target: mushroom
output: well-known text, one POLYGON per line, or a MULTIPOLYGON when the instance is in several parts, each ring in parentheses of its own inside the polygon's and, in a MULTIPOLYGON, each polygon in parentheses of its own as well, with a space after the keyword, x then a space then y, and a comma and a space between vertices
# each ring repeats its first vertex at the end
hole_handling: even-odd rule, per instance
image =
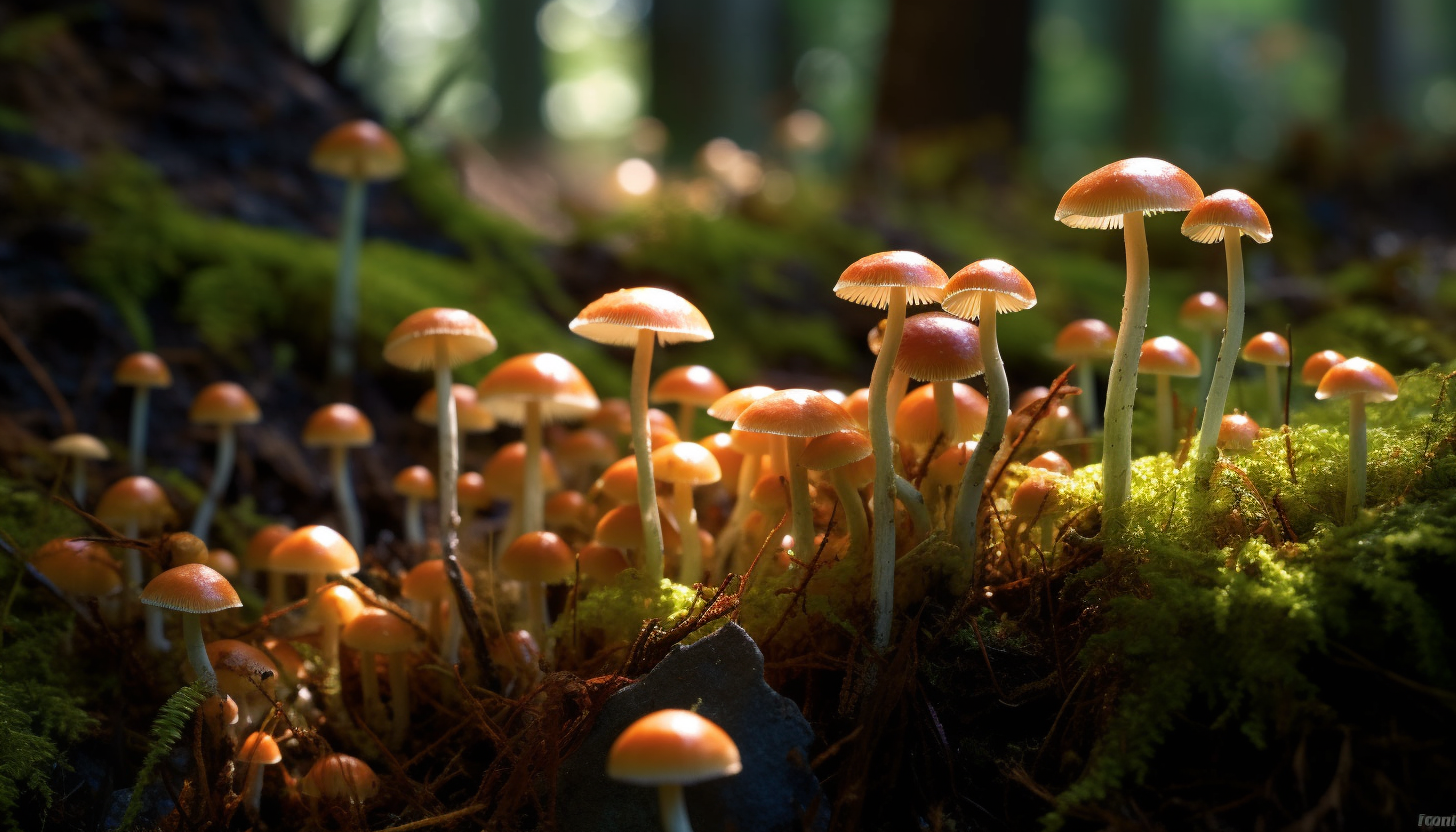
POLYGON ((1321 381, 1314 396, 1320 400, 1348 397, 1350 402, 1350 421, 1349 436, 1350 454, 1345 511, 1345 522, 1352 522, 1359 508, 1364 505, 1366 489, 1367 445, 1365 404, 1394 401, 1398 396, 1398 385, 1390 373, 1378 364, 1359 357, 1353 357, 1330 369, 1321 381))
POLYGON ((689 302, 666 290, 642 287, 611 292, 586 307, 568 324, 571 331, 596 342, 616 346, 635 346, 631 385, 632 439, 639 470, 638 487, 644 533, 643 567, 649 580, 655 583, 663 579, 663 534, 655 500, 655 483, 651 466, 652 445, 648 430, 647 405, 654 339, 664 345, 682 342, 698 342, 713 339, 712 330, 703 314, 689 302))
POLYGON ((205 691, 210 694, 217 692, 217 677, 208 656, 202 634, 200 621, 202 615, 243 606, 236 592, 221 574, 202 564, 186 564, 164 571, 149 582, 142 593, 140 602, 149 606, 182 612, 183 632, 189 662, 197 678, 203 681, 205 691))
POLYGON ((1097 409, 1098 396, 1093 361, 1113 359, 1117 340, 1117 332, 1104 322, 1096 319, 1079 319, 1068 324, 1059 331, 1052 348, 1053 356, 1060 360, 1073 361, 1076 365, 1076 384, 1082 391, 1078 398, 1080 418, 1088 430, 1094 430, 1100 425, 1101 415, 1097 409))
POLYGON ((1199 359, 1187 345, 1172 336, 1161 336, 1147 340, 1142 346, 1139 358, 1139 371, 1156 377, 1156 452, 1171 452, 1175 450, 1171 385, 1171 377, 1197 377, 1201 369, 1199 359))
POLYGON ((625 553, 619 548, 596 542, 588 542, 577 552, 577 562, 581 575, 586 578, 601 584, 611 583, 617 575, 631 567, 625 553))
POLYGON ((560 467, 563 481, 573 487, 585 488, 593 481, 600 471, 617 459, 619 454, 616 443, 601 431, 593 428, 583 428, 567 434, 552 445, 552 451, 560 467))
MULTIPOLYGON (((596 542, 633 553, 641 553, 645 549, 646 541, 641 509, 637 504, 618 506, 605 513, 598 522, 593 531, 593 538, 596 542)), ((666 550, 675 551, 681 546, 681 539, 673 523, 666 523, 662 525, 663 543, 666 550)), ((641 554, 631 559, 636 567, 641 569, 641 554)))
POLYGON ((369 765, 362 760, 345 754, 333 753, 322 756, 302 779, 300 790, 305 796, 327 803, 347 803, 353 805, 362 805, 373 799, 380 787, 379 780, 369 765))
POLYGON ((237 752, 236 761, 247 764, 245 775, 246 784, 241 796, 242 802, 250 816, 255 817, 260 813, 260 802, 266 766, 279 763, 282 759, 281 752, 275 740, 269 735, 259 732, 254 732, 245 739, 237 752))
POLYGON ((134 387, 130 424, 129 455, 132 473, 139 475, 145 471, 145 461, 150 392, 152 388, 162 389, 171 388, 172 382, 170 371, 164 360, 152 352, 137 352, 124 357, 114 371, 113 380, 116 385, 134 387))
POLYGON ((238 560, 231 551, 219 548, 208 549, 206 563, 221 574, 228 578, 230 582, 239 577, 240 567, 238 560))
POLYGON ((952 276, 946 285, 942 307, 951 314, 964 319, 976 318, 979 322, 979 359, 984 361, 988 406, 986 425, 969 465, 965 469, 953 519, 952 540, 968 559, 974 559, 979 543, 979 510, 986 477, 1002 442, 1011 402, 1008 382, 997 344, 997 315, 1033 308, 1037 302, 1034 288, 1022 273, 1010 264, 998 259, 984 259, 969 264, 952 276))
POLYGON ((694 487, 716 483, 722 478, 722 471, 715 456, 706 448, 694 442, 680 441, 654 450, 652 457, 654 470, 662 481, 673 486, 673 505, 682 539, 682 548, 677 581, 690 586, 704 579, 703 549, 698 533, 699 529, 692 491, 694 487))
POLYGON ((422 501, 435 499, 437 494, 434 476, 428 469, 420 465, 414 465, 400 471, 393 480, 393 486, 395 493, 406 498, 404 513, 404 534, 406 542, 413 545, 422 545, 425 541, 421 507, 422 501))
POLYGON ((1206 398, 1215 362, 1215 338, 1220 335, 1226 327, 1228 316, 1228 306, 1222 297, 1212 291, 1202 291, 1188 297, 1180 307, 1178 317, 1180 325, 1199 334, 1198 356, 1201 368, 1199 379, 1198 395, 1201 400, 1206 398))
POLYGON ((1268 424, 1279 425, 1284 424, 1281 388, 1279 382, 1279 368, 1290 368, 1291 362, 1289 344, 1283 336, 1273 332, 1262 332, 1250 339, 1243 349, 1242 356, 1244 360, 1264 366, 1269 419, 1268 424))
POLYGON ((337 403, 324 406, 313 413, 305 425, 302 438, 304 447, 328 449, 330 454, 330 470, 337 506, 343 520, 346 536, 356 550, 364 549, 364 527, 348 471, 348 452, 350 448, 368 447, 374 440, 374 430, 370 421, 356 408, 349 404, 337 403))
POLYGON ((927 258, 914 252, 893 251, 875 254, 858 260, 843 272, 834 288, 836 296, 856 303, 887 309, 886 328, 871 378, 869 409, 869 433, 873 444, 876 468, 872 499, 876 514, 873 529, 873 567, 871 571, 871 600, 874 611, 873 644, 880 652, 888 648, 894 595, 894 565, 896 556, 893 490, 895 486, 894 458, 887 401, 895 357, 901 342, 907 304, 937 303, 942 299, 947 278, 943 270, 927 258))
POLYGON ((1044 470, 1065 476, 1071 476, 1074 471, 1073 465, 1063 456, 1055 451, 1046 451, 1027 463, 1027 467, 1044 470))
MULTIPOLYGON (((453 382, 451 387, 456 409, 457 429, 460 435, 460 460, 464 459, 470 434, 490 432, 497 427, 496 417, 488 409, 480 404, 478 395, 474 386, 453 382)), ((423 394, 413 409, 412 416, 418 422, 436 429, 439 424, 439 413, 438 398, 433 388, 423 394)))
MULTIPOLYGON (((309 602, 311 617, 322 624, 322 635, 320 645, 324 672, 327 678, 337 680, 340 676, 339 640, 341 630, 364 610, 364 602, 354 590, 344 585, 334 584, 328 586, 311 598, 309 602)), ((334 684, 325 684, 325 690, 334 690, 334 684)))
POLYGON ((1324 350, 1311 355, 1303 364, 1301 374, 1301 383, 1306 386, 1317 388, 1324 376, 1330 369, 1346 360, 1346 356, 1332 350, 1324 350))
POLYGON ((102 545, 84 540, 69 538, 56 538, 38 548, 31 560, 31 565, 63 592, 82 598, 96 598, 102 601, 119 595, 124 585, 117 563, 102 545))
POLYGON ((698 365, 674 367, 661 375, 650 388, 650 401, 659 404, 676 404, 680 407, 677 422, 681 439, 690 441, 694 435, 695 410, 708 407, 730 392, 723 380, 709 368, 698 365))
POLYGON ((409 682, 404 656, 416 646, 416 632, 410 624, 388 611, 377 608, 365 608, 342 630, 343 643, 359 652, 361 684, 367 720, 373 725, 383 724, 384 709, 379 690, 376 654, 387 656, 392 716, 388 744, 391 748, 398 748, 407 737, 410 714, 409 682))
POLYGON ((457 555, 456 525, 458 521, 456 487, 459 474, 457 414, 451 388, 451 371, 454 366, 475 360, 496 351, 497 340, 481 321, 469 312, 457 309, 429 308, 410 315, 390 333, 384 347, 384 359, 392 365, 413 370, 433 370, 437 397, 437 426, 440 463, 438 472, 440 545, 457 599, 462 608, 473 604, 473 599, 464 582, 457 555))
MULTIPOLYGON (((175 513, 164 491, 154 480, 144 476, 131 476, 118 481, 103 492, 96 509, 96 517, 109 526, 120 528, 124 537, 137 541, 144 534, 155 534, 175 518, 175 513)), ((123 578, 129 603, 134 603, 132 594, 140 589, 144 580, 144 570, 141 551, 128 546, 123 553, 123 578)), ((148 609, 146 613, 148 624, 149 646, 161 653, 170 650, 170 644, 161 634, 160 611, 148 609)))
POLYGON ((87 492, 86 461, 103 461, 110 458, 110 453, 102 442, 92 435, 81 433, 62 435, 50 444, 49 449, 55 455, 69 458, 71 463, 71 489, 73 498, 78 506, 84 506, 87 492))
POLYGON ((354 345, 358 316, 358 262, 364 226, 368 182, 393 179, 399 176, 404 167, 404 156, 396 140, 380 125, 368 120, 355 120, 337 126, 324 135, 313 147, 309 163, 314 170, 343 179, 347 182, 340 225, 339 261, 334 294, 331 327, 329 377, 337 382, 345 382, 352 377, 355 364, 354 345))
POLYGON ((953 445, 979 435, 985 432, 989 406, 985 397, 968 385, 957 382, 949 382, 944 396, 932 385, 924 385, 909 392, 902 400, 894 416, 894 435, 915 462, 939 439, 943 446, 953 445), (942 415, 948 401, 955 418, 948 428, 943 426, 945 419, 942 415))
POLYGON ((457 499, 461 520, 462 532, 470 526, 478 512, 489 507, 493 500, 493 494, 483 475, 475 472, 466 472, 461 474, 457 480, 457 499))
MULTIPOLYGON (((442 660, 449 666, 459 663, 459 647, 463 630, 463 624, 458 608, 453 602, 453 593, 442 559, 432 559, 416 564, 401 580, 401 594, 405 599, 426 605, 432 605, 428 617, 429 632, 440 646, 442 660)), ((468 572, 463 575, 469 589, 474 590, 474 579, 468 572)))
POLYGON ((1045 555, 1051 555, 1054 543, 1054 524, 1062 510, 1058 496, 1058 485, 1059 475, 1048 473, 1037 473, 1024 480, 1013 493, 1010 503, 1011 514, 1025 525, 1028 531, 1034 526, 1040 530, 1039 546, 1045 555))
POLYGON ((278 674, 277 667, 263 651, 241 641, 233 639, 221 639, 206 643, 205 653, 211 667, 215 669, 217 689, 238 703, 245 724, 250 726, 258 723, 261 718, 260 710, 265 713, 274 694, 278 674))
POLYGON ((1235 451, 1247 451, 1252 449, 1254 441, 1259 437, 1260 426, 1252 419, 1246 415, 1235 413, 1224 416, 1221 422, 1217 442, 1217 447, 1222 450, 1235 451))
POLYGON ((1113 163, 1083 177, 1065 193, 1053 217, 1072 228, 1124 228, 1127 274, 1123 311, 1110 373, 1105 416, 1103 464, 1104 525, 1115 527, 1121 525, 1123 509, 1131 494, 1132 423, 1137 383, 1138 346, 1144 341, 1149 297, 1149 271, 1144 215, 1170 211, 1187 211, 1203 198, 1203 191, 1187 173, 1164 161, 1146 158, 1134 158, 1113 163))
POLYGON ((1216 365, 1213 369, 1201 420, 1197 450, 1194 456, 1194 480, 1202 487, 1208 483, 1217 457, 1215 449, 1218 430, 1225 408, 1242 338, 1245 311, 1244 278, 1241 237, 1247 236, 1259 244, 1272 240, 1272 230, 1265 212, 1255 201, 1238 191, 1226 188, 1204 198, 1190 210, 1182 225, 1182 233, 1194 241, 1202 243, 1224 242, 1227 271, 1227 319, 1216 365))
POLYGON ((735 743, 721 727, 692 711, 669 709, 654 712, 633 722, 614 741, 609 751, 607 765, 608 776, 619 781, 658 788, 660 814, 665 832, 692 832, 682 787, 737 774, 742 768, 739 752, 735 743))
POLYGON ((271 609, 281 608, 286 602, 285 573, 273 569, 269 560, 275 546, 293 532, 294 528, 281 524, 270 524, 260 529, 250 538, 243 565, 249 570, 261 570, 267 574, 267 593, 266 608, 271 609))
POLYGON ((810 439, 801 454, 801 465, 812 471, 827 471, 845 517, 849 535, 848 558, 862 560, 868 552, 868 523, 860 489, 872 481, 874 473, 856 464, 871 457, 872 445, 867 434, 857 429, 848 429, 810 439))
MULTIPOLYGON (((502 446, 489 458, 482 471, 482 475, 490 493, 494 498, 507 501, 510 505, 505 531, 507 538, 514 538, 522 527, 526 470, 528 454, 525 442, 513 442, 502 446)), ((552 453, 543 450, 540 457, 542 487, 544 491, 553 491, 560 487, 560 478, 552 453)))
POLYGON ((804 389, 790 389, 776 392, 749 405, 734 422, 735 429, 772 434, 782 437, 787 449, 788 474, 793 525, 792 530, 797 556, 805 559, 813 548, 815 537, 807 471, 801 463, 802 452, 807 439, 843 430, 855 429, 856 425, 847 412, 817 391, 804 389))
POLYGON ((526 585, 526 628, 545 654, 547 649, 546 632, 549 625, 549 613, 547 606, 546 585, 567 581, 573 576, 576 566, 575 554, 559 536, 551 532, 537 531, 523 534, 514 540, 501 557, 501 572, 507 579, 520 581, 526 585))
MULTIPOLYGON (((895 370, 912 379, 930 383, 923 390, 930 389, 937 419, 937 427, 947 444, 954 444, 985 428, 986 411, 981 409, 980 427, 962 426, 958 411, 959 399, 954 388, 954 382, 979 375, 984 371, 981 355, 979 334, 974 324, 943 312, 927 312, 908 317, 905 322, 900 348, 894 359, 895 370)), ((896 434, 900 435, 901 411, 897 408, 895 419, 896 434)), ((903 409, 907 396, 898 407, 903 409)), ((978 392, 972 399, 980 399, 978 392)))
MULTIPOLYGON (((897 368, 892 371, 886 398, 886 408, 890 413, 894 413, 907 393, 910 376, 897 368)), ((882 319, 867 334, 868 347, 872 355, 879 356, 889 319, 882 319)), ((865 388, 867 396, 869 388, 865 388)), ((868 411, 866 406, 866 416, 868 411)))
POLYGON ((231 479, 236 452, 236 426, 257 423, 262 418, 257 404, 242 386, 229 382, 215 382, 201 390, 191 404, 189 419, 193 424, 216 425, 218 432, 217 452, 212 477, 204 499, 197 508, 191 529, 192 534, 205 541, 208 537, 214 515, 231 479))
POLYGON ((562 357, 551 353, 533 353, 510 358, 493 369, 476 386, 482 404, 499 419, 509 424, 521 426, 526 450, 521 505, 521 532, 540 531, 544 526, 544 492, 542 480, 543 423, 581 419, 598 411, 600 403, 590 383, 578 368, 562 357))
POLYGON ((312 525, 297 529, 275 545, 269 557, 270 569, 285 574, 303 574, 306 579, 306 598, 313 599, 324 586, 327 576, 332 574, 351 575, 360 569, 357 552, 348 541, 331 528, 319 525, 312 525))
MULTIPOLYGON (((856 422, 861 430, 868 431, 869 419, 869 388, 859 388, 849 394, 844 401, 840 403, 856 422)), ((895 402, 898 410, 899 403, 895 402)))

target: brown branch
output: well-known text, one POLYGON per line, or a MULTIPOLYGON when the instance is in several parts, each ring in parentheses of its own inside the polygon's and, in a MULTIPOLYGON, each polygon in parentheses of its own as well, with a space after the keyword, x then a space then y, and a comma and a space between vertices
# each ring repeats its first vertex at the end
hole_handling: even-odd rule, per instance
POLYGON ((816 571, 823 552, 829 540, 829 535, 833 528, 839 504, 837 499, 822 541, 809 562, 802 565, 805 572, 803 580, 789 592, 791 597, 782 614, 764 638, 759 641, 760 650, 766 650, 768 645, 782 629, 795 606, 802 603, 808 586, 816 571))

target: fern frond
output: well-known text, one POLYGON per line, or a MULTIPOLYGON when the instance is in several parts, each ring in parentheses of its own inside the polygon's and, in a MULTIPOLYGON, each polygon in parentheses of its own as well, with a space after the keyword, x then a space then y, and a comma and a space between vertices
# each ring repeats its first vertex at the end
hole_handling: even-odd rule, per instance
POLYGON ((151 727, 151 740, 119 828, 123 832, 133 824, 142 807, 141 794, 151 782, 157 767, 162 763, 181 737, 196 710, 209 696, 202 680, 197 680, 173 693, 160 710, 151 727))

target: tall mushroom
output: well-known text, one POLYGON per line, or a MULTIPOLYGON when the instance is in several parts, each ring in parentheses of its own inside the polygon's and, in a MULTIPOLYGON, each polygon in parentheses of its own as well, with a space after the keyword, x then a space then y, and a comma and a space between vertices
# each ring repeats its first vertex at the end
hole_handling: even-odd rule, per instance
POLYGON ((730 391, 721 378, 708 367, 697 365, 674 367, 661 375, 653 384, 650 390, 650 401, 657 404, 676 404, 680 407, 677 422, 681 440, 691 441, 695 435, 694 422, 696 410, 709 407, 730 391))
POLYGON ((1118 334, 1105 322, 1095 319, 1079 319, 1068 324, 1060 330, 1053 343, 1052 354, 1056 359, 1074 362, 1076 366, 1076 384, 1082 391, 1078 398, 1079 414, 1083 423, 1089 431, 1095 430, 1100 424, 1101 415, 1097 409, 1098 396, 1093 361, 1110 360, 1114 355, 1118 334))
POLYGON ((901 342, 907 304, 938 303, 943 297, 947 277, 941 268, 924 256, 914 252, 891 251, 870 255, 855 262, 842 273, 833 291, 840 298, 877 308, 887 309, 886 328, 872 373, 870 389, 869 430, 876 460, 876 471, 872 499, 874 509, 873 540, 873 567, 871 573, 871 599, 874 612, 873 643, 877 650, 883 651, 889 647, 893 603, 894 566, 896 557, 894 511, 895 471, 887 400, 895 357, 901 342))
POLYGON ((643 567, 648 578, 655 583, 663 579, 663 535, 655 497, 656 490, 651 464, 652 443, 649 435, 647 414, 652 355, 655 341, 665 345, 682 342, 698 342, 712 339, 713 333, 707 320, 695 306, 671 292, 659 288, 639 287, 610 293, 586 306, 568 325, 572 332, 599 343, 635 347, 631 384, 632 439, 638 462, 638 487, 644 533, 643 567))
POLYGON ((396 494, 405 497, 406 501, 404 512, 404 534, 406 542, 413 545, 419 545, 425 543, 421 507, 423 500, 434 500, 437 495, 436 483, 433 475, 425 466, 413 465, 400 471, 393 480, 393 487, 396 494))
POLYGON ((1264 367, 1268 419, 1267 424, 1274 426, 1283 424, 1282 387, 1279 382, 1279 369, 1290 367, 1291 361, 1289 344, 1284 337, 1274 332, 1264 332, 1252 337, 1242 350, 1242 358, 1247 361, 1264 367))
POLYGON ((689 586, 704 579, 703 552, 693 494, 693 487, 717 483, 722 477, 722 471, 715 456, 705 447, 694 442, 680 441, 656 449, 652 455, 654 471, 664 482, 673 486, 673 505, 682 539, 682 550, 679 565, 678 581, 689 586))
POLYGON ((346 536, 356 550, 364 549, 364 528, 348 470, 348 449, 367 447, 374 442, 374 428, 365 415, 351 404, 336 403, 324 406, 311 415, 304 428, 302 440, 305 447, 328 449, 330 454, 330 473, 337 506, 343 520, 346 536))
POLYGON ((807 558, 814 547, 815 535, 807 472, 801 461, 804 445, 808 439, 839 431, 857 429, 854 421, 844 409, 817 391, 804 389, 791 389, 776 392, 749 405, 733 424, 736 429, 777 435, 786 443, 795 553, 802 559, 807 558))
POLYGON ((84 506, 87 493, 86 461, 103 461, 109 459, 110 453, 102 442, 92 435, 81 433, 60 436, 50 444, 49 449, 55 455, 69 458, 71 466, 71 485, 72 495, 78 506, 84 506))
POLYGON ((1320 400, 1347 397, 1350 402, 1349 446, 1350 450, 1344 522, 1352 522, 1365 501, 1367 460, 1368 455, 1365 404, 1393 401, 1398 397, 1398 385, 1390 373, 1378 364, 1359 357, 1353 357, 1332 368, 1322 379, 1315 395, 1320 400))
POLYGON ((129 386, 134 388, 130 423, 129 454, 132 474, 142 474, 145 469, 145 461, 150 392, 152 388, 165 389, 172 386, 172 378, 168 366, 159 356, 150 352, 137 352, 124 357, 114 370, 113 381, 119 386, 129 386))
POLYGON ((1135 402, 1139 348, 1145 337, 1150 285, 1144 215, 1170 211, 1189 211, 1204 195, 1190 175, 1165 161, 1147 158, 1134 158, 1113 163, 1083 177, 1065 193, 1053 217, 1072 228, 1124 229, 1127 276, 1123 309, 1110 375, 1104 421, 1103 488, 1105 525, 1116 527, 1122 523, 1122 511, 1131 495, 1131 461, 1132 421, 1135 402))
POLYGON ((665 832, 692 832, 683 791, 684 786, 739 773, 742 769, 739 751, 735 743, 721 727, 692 711, 670 709, 656 711, 632 723, 616 739, 608 752, 607 773, 614 780, 658 788, 660 816, 665 832))
POLYGON ((197 508, 191 529, 192 534, 203 540, 207 540, 214 515, 231 479, 236 453, 236 426, 259 423, 261 415, 257 404, 250 394, 239 385, 229 382, 216 382, 205 387, 192 401, 188 419, 194 424, 216 426, 218 433, 217 451, 212 477, 204 499, 197 508))
POLYGON ((141 596, 141 602, 149 606, 182 612, 184 640, 189 661, 197 678, 203 680, 205 689, 209 694, 217 691, 217 677, 209 660, 201 629, 201 616, 228 609, 241 607, 242 603, 233 587, 223 576, 204 564, 183 564, 165 571, 149 582, 141 596))
POLYGON ((1201 369, 1199 359, 1186 344, 1170 336, 1160 336, 1144 342, 1140 351, 1139 371, 1156 377, 1156 412, 1157 418, 1156 451, 1162 453, 1175 451, 1173 435, 1173 410, 1170 377, 1197 377, 1201 369))
POLYGON ((1197 333, 1199 337, 1198 355, 1201 369, 1199 377, 1198 395, 1200 399, 1206 398, 1215 361, 1215 338, 1221 334, 1227 323, 1228 307, 1223 298, 1214 292, 1202 291, 1188 297, 1180 307, 1178 317, 1180 325, 1197 333))
POLYGON ((587 417, 599 409, 600 403, 592 386, 578 368, 561 356, 550 353, 534 353, 512 357, 495 368, 477 384, 477 393, 482 404, 500 420, 521 427, 526 448, 521 513, 522 533, 544 529, 544 492, 542 478, 543 424, 548 422, 573 421, 587 417))
POLYGON ((1265 243, 1272 239, 1272 229, 1262 208, 1252 199, 1236 190, 1224 189, 1204 198, 1190 210, 1182 225, 1182 233, 1193 241, 1208 244, 1224 242, 1227 271, 1227 319, 1216 365, 1213 370, 1201 419, 1198 446, 1194 459, 1195 482, 1201 487, 1207 485, 1217 459, 1216 448, 1217 436, 1241 343, 1245 311, 1244 278, 1241 237, 1247 236, 1257 243, 1265 243))
POLYGON ((473 361, 495 351, 498 343, 487 327, 471 313, 460 309, 429 308, 410 315, 391 332, 384 345, 384 359, 392 365, 411 370, 433 370, 437 404, 438 449, 440 460, 438 476, 440 543, 447 570, 461 610, 470 610, 468 622, 480 661, 486 661, 484 639, 473 613, 473 597, 464 582, 457 555, 456 525, 458 521, 456 487, 459 474, 459 446, 455 402, 451 389, 451 370, 455 366, 473 361))
POLYGON ((404 155, 395 139, 378 124, 367 120, 355 120, 335 127, 318 140, 311 153, 310 164, 314 170, 343 179, 347 182, 340 226, 339 260, 334 295, 331 327, 329 376, 336 381, 347 380, 352 376, 355 363, 354 342, 359 312, 358 289, 358 263, 364 226, 368 182, 397 178, 404 169, 404 155))

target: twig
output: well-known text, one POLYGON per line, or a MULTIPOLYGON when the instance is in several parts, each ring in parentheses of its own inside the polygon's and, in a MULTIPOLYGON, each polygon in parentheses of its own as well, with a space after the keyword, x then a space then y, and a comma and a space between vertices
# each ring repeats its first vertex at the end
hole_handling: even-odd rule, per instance
POLYGON ((34 356, 8 324, 4 316, 0 313, 0 337, 26 368, 29 373, 51 402, 61 421, 63 430, 67 434, 77 432, 77 427, 74 415, 64 398, 43 366, 34 356))
POLYGON ((1261 493, 1242 468, 1224 460, 1218 460, 1215 468, 1221 468, 1232 472, 1244 483, 1258 503, 1267 521, 1273 537, 1272 544, 1276 546, 1281 545, 1283 541, 1280 533, 1278 521, 1279 519, 1261 493))
POLYGON ((767 646, 781 630, 797 603, 801 602, 807 589, 808 584, 812 579, 823 551, 829 540, 829 535, 832 530, 839 504, 836 500, 823 538, 813 557, 807 564, 803 564, 805 574, 803 580, 790 592, 792 596, 781 615, 769 632, 759 641, 760 651, 765 650, 767 646))
POLYGON ((464 808, 428 818, 386 828, 379 832, 402 832, 434 826, 446 823, 475 814, 486 807, 481 804, 474 804, 464 808))
POLYGON ((845 746, 859 737, 863 730, 864 725, 854 727, 852 731, 832 744, 811 761, 810 770, 816 770, 835 755, 845 746))

